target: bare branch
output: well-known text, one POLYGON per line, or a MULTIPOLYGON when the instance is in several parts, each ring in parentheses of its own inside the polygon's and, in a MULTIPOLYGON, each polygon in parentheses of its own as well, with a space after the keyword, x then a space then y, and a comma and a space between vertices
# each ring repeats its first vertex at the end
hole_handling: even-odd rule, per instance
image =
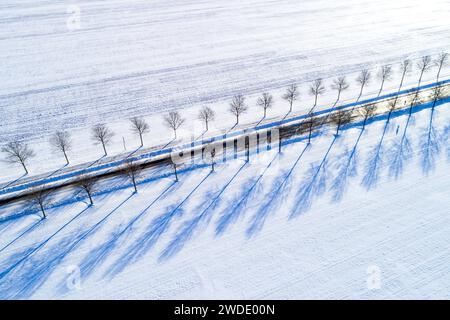
POLYGON ((382 92, 385 81, 387 81, 391 79, 392 75, 392 67, 388 65, 384 65, 386 66, 382 66, 378 74, 378 77, 381 81, 381 85, 378 94, 379 97, 381 93, 382 92))
POLYGON ((230 105, 229 111, 234 115, 236 116, 236 124, 240 123, 239 122, 239 116, 247 111, 248 107, 245 104, 245 98, 244 96, 239 94, 239 95, 234 96, 230 105))
POLYGON ((61 131, 57 131, 50 139, 50 143, 56 151, 61 152, 62 152, 65 158, 67 164, 69 164, 69 160, 67 154, 67 153, 72 147, 72 140, 70 134, 67 132, 61 131))
POLYGON ((357 100, 358 102, 361 96, 362 96, 363 90, 366 85, 370 83, 371 78, 371 74, 369 70, 367 69, 363 69, 360 73, 356 79, 356 80, 360 85, 360 92, 357 100))
POLYGON ((339 101, 341 93, 349 88, 349 85, 344 75, 343 77, 338 77, 338 78, 333 80, 333 83, 331 87, 332 89, 337 91, 338 92, 338 96, 336 100, 336 104, 339 101))
POLYGON ((417 67, 420 71, 420 75, 417 87, 417 89, 418 91, 422 80, 423 74, 429 70, 432 66, 432 61, 430 56, 428 55, 424 56, 417 62, 417 67))
POLYGON ((209 122, 214 120, 215 116, 215 115, 214 111, 210 108, 206 106, 204 107, 203 107, 199 114, 198 118, 203 121, 205 122, 206 130, 206 132, 209 128, 209 122))
POLYGON ((128 176, 132 183, 134 188, 134 191, 137 192, 137 179, 142 170, 142 167, 138 164, 134 162, 130 157, 129 159, 127 159, 124 165, 124 171, 127 176, 128 176))
POLYGON ((24 169, 26 174, 28 174, 28 171, 26 165, 31 158, 35 156, 35 154, 33 150, 29 148, 29 147, 26 143, 19 141, 14 141, 9 143, 0 150, 5 154, 5 161, 11 163, 17 163, 22 165, 24 169))
POLYGON ((439 82, 439 78, 442 67, 446 65, 448 62, 448 53, 444 52, 442 52, 434 62, 434 64, 438 67, 437 78, 437 82, 439 82))
POLYGON ((183 119, 179 113, 175 111, 176 112, 169 112, 169 114, 164 117, 164 120, 167 126, 173 130, 174 132, 175 139, 177 138, 177 134, 176 130, 184 123, 185 119, 183 119))
POLYGON ((92 196, 97 184, 97 179, 93 177, 85 175, 78 181, 77 186, 79 188, 85 192, 89 199, 90 203, 90 205, 93 205, 93 200, 92 196))
POLYGON ((256 104, 264 109, 264 119, 266 116, 266 111, 267 109, 272 107, 273 105, 273 97, 271 94, 267 93, 263 93, 261 97, 259 97, 256 104))
POLYGON ((93 139, 95 143, 103 145, 102 146, 104 151, 105 157, 107 154, 106 146, 111 143, 114 133, 111 131, 109 129, 105 124, 98 124, 93 127, 91 131, 92 135, 92 139, 93 139))
POLYGON ((46 212, 45 210, 47 206, 51 203, 51 197, 52 191, 49 189, 44 188, 46 187, 36 187, 38 188, 32 190, 31 193, 30 197, 28 199, 29 204, 38 208, 38 209, 42 214, 44 220, 46 217, 46 212))
MULTIPOLYGON (((320 79, 316 79, 311 85, 309 89, 309 93, 316 98, 315 99, 315 100, 313 108, 317 105, 317 100, 319 95, 321 95, 325 92, 325 88, 322 82, 322 79, 318 78, 320 79)), ((312 109, 311 110, 312 112, 312 109)))
POLYGON ((292 110, 293 102, 297 100, 299 96, 299 93, 296 85, 292 84, 286 89, 286 93, 282 95, 282 98, 287 101, 290 105, 290 109, 289 112, 293 111, 292 110))
POLYGON ((147 122, 143 119, 135 117, 131 118, 133 119, 130 119, 131 124, 131 128, 133 132, 139 135, 141 146, 142 147, 144 143, 143 142, 143 134, 147 133, 148 132, 150 128, 147 122))

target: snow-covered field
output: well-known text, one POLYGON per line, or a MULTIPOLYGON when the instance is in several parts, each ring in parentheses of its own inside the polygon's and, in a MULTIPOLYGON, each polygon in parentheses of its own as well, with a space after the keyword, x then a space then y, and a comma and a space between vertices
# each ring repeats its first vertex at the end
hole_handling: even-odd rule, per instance
MULTIPOLYGON (((298 136, 278 154, 276 148, 253 155, 249 164, 242 158, 218 164, 214 173, 207 167, 181 171, 179 183, 173 183, 173 176, 151 179, 171 168, 145 170, 136 195, 122 177, 103 181, 93 206, 87 206, 85 199, 73 202, 75 190, 63 190, 54 196, 60 205, 48 211, 48 218, 42 221, 38 214, 0 220, 0 298, 331 298, 450 298, 450 246, 450 164, 449 160, 450 104, 448 100, 432 109, 429 104, 417 108, 411 118, 399 111, 387 126, 385 116, 377 117, 362 130, 360 123, 347 126, 336 138, 333 127, 314 138, 309 146, 298 136)), ((352 87, 342 95, 341 103, 355 101, 359 91, 354 79, 364 65, 372 69, 374 78, 364 92, 363 99, 377 96, 379 83, 374 76, 380 64, 394 63, 395 77, 385 85, 383 93, 396 92, 399 82, 398 62, 407 57, 415 61, 424 54, 436 55, 449 49, 450 5, 447 1, 215 1, 77 1, 80 11, 80 29, 73 30, 67 23, 72 15, 66 11, 73 1, 3 1, 0 5, 0 144, 19 138, 29 141, 38 155, 30 165, 31 175, 59 170, 65 161, 49 151, 48 138, 56 130, 69 130, 73 135, 72 165, 99 159, 102 150, 88 141, 90 125, 105 121, 116 133, 110 154, 124 152, 123 139, 129 151, 138 146, 138 139, 130 134, 128 118, 135 115, 145 116, 152 129, 145 137, 147 147, 171 142, 173 133, 163 125, 161 116, 169 110, 179 110, 188 121, 180 135, 189 138, 203 133, 203 126, 196 118, 200 106, 209 105, 218 113, 209 135, 231 128, 235 119, 226 111, 229 100, 236 93, 246 94, 250 111, 241 119, 242 126, 261 121, 262 111, 254 104, 258 95, 267 90, 277 99, 266 121, 285 115, 289 105, 279 97, 286 86, 295 81, 303 94, 293 108, 298 114, 310 109, 314 99, 306 93, 309 81, 323 76, 328 92, 319 99, 318 109, 330 107, 337 95, 330 88, 332 78, 345 73, 352 87)), ((0 183, 22 177, 21 167, 0 163, 0 183)), ((24 211, 28 204, 18 203, 0 208, 1 217, 24 211)), ((417 85, 418 76, 416 68, 405 78, 405 88, 417 85)), ((435 67, 424 75, 423 84, 435 81, 435 67)), ((442 80, 450 77, 450 67, 442 70, 442 80)))
MULTIPOLYGON (((74 147, 70 155, 73 164, 97 160, 102 154, 101 148, 90 141, 89 129, 94 123, 105 122, 117 133, 109 152, 115 154, 124 151, 123 138, 127 149, 131 150, 138 146, 138 138, 130 133, 128 119, 134 115, 145 116, 152 128, 145 138, 146 146, 165 144, 172 140, 172 132, 163 125, 161 116, 169 110, 180 109, 186 120, 184 136, 203 133, 203 125, 197 119, 198 109, 204 105, 209 105, 220 114, 212 124, 217 130, 233 127, 235 119, 227 111, 230 98, 237 93, 246 94, 250 110, 241 120, 242 124, 259 121, 262 111, 256 105, 256 97, 266 90, 275 96, 275 107, 269 111, 269 117, 285 115, 289 106, 279 97, 286 86, 294 82, 300 86, 301 98, 294 106, 294 111, 303 112, 310 109, 314 98, 308 94, 308 83, 319 76, 325 79, 327 93, 319 99, 319 108, 328 107, 335 99, 336 93, 330 89, 331 78, 347 73, 351 88, 342 94, 342 101, 356 99, 359 89, 355 81, 358 71, 366 66, 374 70, 373 80, 364 92, 364 97, 375 96, 380 84, 375 76, 378 66, 388 63, 395 64, 395 77, 385 85, 385 92, 395 91, 399 83, 398 63, 405 58, 416 59, 425 54, 434 55, 449 49, 450 5, 446 0, 426 2, 417 0, 385 1, 239 1, 145 1, 141 0, 119 1, 21 1, 5 0, 0 3, 0 58, 2 69, 0 79, 1 145, 18 137, 31 142, 38 156, 30 165, 31 174, 56 171, 64 164, 64 159, 50 151, 48 138, 55 130, 68 130, 73 134, 74 147), (74 3, 80 9, 79 26, 71 23, 75 16, 69 12, 74 3)), ((0 183, 20 178, 22 167, 0 163, 0 183)), ((405 79, 405 86, 416 85, 418 74, 416 68, 405 79)), ((424 82, 435 79, 435 69, 425 74, 424 82)), ((449 78, 449 67, 442 71, 442 78, 449 78)))
MULTIPOLYGON (((0 296, 4 298, 309 298, 449 298, 450 278, 448 274, 450 229, 449 211, 450 163, 447 158, 450 111, 450 103, 444 103, 433 109, 419 107, 408 121, 408 114, 398 113, 386 127, 386 117, 378 117, 363 130, 357 124, 348 126, 335 138, 333 128, 314 139, 309 148, 304 141, 291 142, 279 156, 276 149, 253 155, 249 164, 240 159, 219 164, 213 174, 208 167, 182 173, 178 184, 170 177, 140 184, 137 195, 119 178, 106 185, 126 187, 96 197, 93 208, 81 201, 49 210, 47 220, 42 220, 36 215, 2 222, 0 296)), ((147 178, 156 172, 146 172, 147 178)))

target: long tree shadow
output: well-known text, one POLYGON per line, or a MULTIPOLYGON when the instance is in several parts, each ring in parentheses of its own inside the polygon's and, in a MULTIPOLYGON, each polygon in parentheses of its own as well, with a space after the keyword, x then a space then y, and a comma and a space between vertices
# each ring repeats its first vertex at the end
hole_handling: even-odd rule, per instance
MULTIPOLYGON (((131 198, 136 194, 132 193, 105 216, 87 230, 80 228, 74 234, 70 234, 61 241, 57 243, 39 257, 33 256, 28 262, 28 264, 24 263, 18 272, 12 273, 9 281, 13 285, 0 288, 0 294, 2 294, 4 289, 8 292, 7 295, 12 298, 17 299, 29 298, 48 278, 65 257, 77 247, 81 242, 85 240, 91 235, 112 215, 116 212, 131 198), (16 286, 18 281, 21 281, 20 286, 16 286)), ((45 245, 50 239, 49 239, 26 256, 27 259, 34 253, 45 245)), ((24 258, 20 263, 25 262, 24 258)), ((19 266, 16 263, 15 267, 19 266)))
POLYGON ((383 152, 384 154, 383 146, 383 142, 388 129, 390 126, 390 121, 386 121, 383 130, 381 137, 379 141, 369 153, 368 159, 367 159, 365 167, 365 173, 362 179, 361 184, 363 186, 368 190, 372 189, 377 185, 379 178, 381 168, 383 164, 383 152))
POLYGON ((338 139, 338 135, 335 135, 323 158, 320 163, 316 164, 317 165, 312 164, 306 176, 302 181, 296 194, 293 208, 291 213, 288 219, 294 218, 299 215, 309 210, 312 204, 313 198, 321 195, 325 190, 327 175, 327 164, 328 156, 332 148, 338 139))
POLYGON ((21 238, 25 236, 44 221, 43 219, 39 219, 39 220, 35 222, 32 224, 17 236, 0 249, 0 253, 2 252, 17 241, 21 239, 21 238))
POLYGON ((420 161, 423 174, 427 175, 435 169, 436 160, 440 153, 441 149, 441 137, 439 133, 433 125, 433 121, 435 110, 434 106, 430 112, 430 117, 428 126, 424 133, 421 136, 420 141, 421 157, 421 161, 420 161))
POLYGON ((407 131, 412 121, 412 115, 411 112, 408 116, 400 141, 396 141, 392 147, 390 152, 389 161, 389 176, 393 177, 397 179, 401 176, 404 170, 406 162, 411 159, 413 154, 411 145, 410 140, 407 134, 407 131))
POLYGON ((450 161, 450 125, 449 125, 444 128, 443 136, 443 140, 446 142, 447 146, 447 157, 450 161))
POLYGON ((243 209, 247 204, 252 197, 256 190, 259 183, 262 178, 272 165, 278 157, 278 153, 264 169, 260 175, 255 178, 251 179, 243 185, 240 192, 237 194, 236 198, 230 201, 231 207, 225 208, 217 223, 215 232, 216 236, 222 235, 230 225, 238 219, 243 209))
POLYGON ((184 246, 186 242, 190 239, 197 228, 203 223, 207 223, 210 219, 211 215, 221 202, 221 198, 222 194, 226 191, 228 187, 234 180, 244 168, 248 164, 245 162, 232 177, 214 197, 213 192, 208 192, 203 203, 199 205, 195 211, 199 211, 206 205, 208 206, 192 219, 185 224, 169 244, 162 252, 159 259, 162 261, 171 257, 180 251, 184 246), (212 201, 210 200, 212 197, 212 201))
MULTIPOLYGON (((81 275, 84 278, 89 276, 95 268, 101 265, 119 244, 121 240, 122 242, 132 230, 133 226, 142 218, 147 214, 152 206, 167 195, 169 191, 174 191, 175 180, 163 190, 152 202, 128 223, 125 227, 119 226, 116 231, 112 232, 109 238, 90 252, 88 254, 81 262, 79 266, 81 275)), ((68 287, 61 286, 62 290, 63 289, 68 287)))
POLYGON ((43 253, 42 257, 36 258, 32 257, 19 268, 10 274, 10 276, 2 280, 0 286, 0 296, 3 299, 25 299, 30 298, 33 293, 40 287, 41 287, 50 276, 55 267, 60 264, 65 255, 62 252, 66 247, 70 245, 73 235, 70 235, 65 237, 49 249, 43 253))
POLYGON ((0 273, 0 280, 7 276, 13 270, 18 267, 32 255, 43 247, 53 238, 73 222, 85 212, 86 212, 89 207, 87 207, 80 212, 62 226, 51 235, 47 238, 41 242, 31 247, 27 248, 21 252, 13 255, 6 261, 2 263, 2 270, 0 273))
POLYGON ((0 188, 0 191, 8 188, 18 182, 22 179, 28 175, 25 173, 23 174, 19 177, 14 180, 8 182, 7 181, 5 185, 0 188))
POLYGON ((345 159, 337 169, 337 173, 331 185, 331 190, 333 191, 332 198, 332 202, 337 202, 341 201, 348 187, 349 178, 355 177, 357 174, 357 169, 358 155, 357 148, 359 144, 361 137, 365 131, 363 127, 352 149, 347 151, 342 155, 337 158, 341 159, 345 159))
POLYGON ((207 179, 211 175, 210 171, 182 201, 175 205, 168 206, 163 214, 153 219, 148 228, 136 241, 134 241, 124 254, 120 257, 106 273, 105 276, 111 278, 122 271, 130 264, 134 263, 152 248, 169 227, 173 219, 184 215, 183 205, 197 190, 207 179))
POLYGON ((261 230, 270 212, 274 209, 276 205, 286 197, 290 192, 289 192, 291 184, 290 178, 292 177, 292 173, 297 166, 306 151, 310 146, 309 142, 304 148, 297 158, 293 165, 283 174, 277 177, 272 184, 271 189, 270 187, 271 192, 265 197, 263 204, 259 207, 257 211, 252 218, 249 226, 246 230, 246 236, 249 237, 253 236, 255 233, 261 230))

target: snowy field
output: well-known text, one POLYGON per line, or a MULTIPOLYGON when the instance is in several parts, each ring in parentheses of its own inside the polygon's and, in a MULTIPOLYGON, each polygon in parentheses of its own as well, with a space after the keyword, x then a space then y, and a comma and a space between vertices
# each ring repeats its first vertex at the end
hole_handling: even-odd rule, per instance
MULTIPOLYGON (((143 171, 137 194, 122 177, 103 180, 91 207, 78 191, 66 188, 53 196, 58 206, 48 210, 48 217, 43 221, 38 214, 19 216, 29 204, 18 202, 0 208, 0 227, 0 298, 186 298, 287 299, 310 298, 450 298, 450 199, 450 103, 448 99, 431 109, 430 103, 416 107, 411 117, 399 110, 387 124, 385 115, 374 118, 363 130, 360 122, 345 126, 337 137, 328 126, 307 145, 304 137, 293 137, 278 155, 277 148, 253 154, 248 164, 243 157, 218 164, 213 174, 207 166, 180 171, 180 181, 176 183, 166 167, 143 171)), ((29 142, 38 155, 30 165, 30 175, 50 173, 63 167, 65 159, 51 152, 47 141, 54 131, 63 129, 72 132, 75 148, 69 153, 72 165, 98 160, 103 151, 88 139, 91 125, 105 121, 116 133, 109 154, 120 154, 137 148, 139 139, 130 133, 128 118, 143 115, 152 129, 144 136, 146 147, 177 143, 161 118, 170 110, 179 110, 187 120, 179 137, 187 139, 201 135, 204 129, 196 114, 206 104, 218 113, 207 136, 231 129, 236 119, 227 111, 230 98, 237 93, 245 94, 249 108, 237 129, 260 122, 263 110, 255 105, 258 95, 265 91, 272 93, 276 101, 264 122, 284 117, 290 107, 280 97, 287 85, 297 83, 302 96, 294 105, 294 113, 302 114, 311 108, 314 98, 307 93, 309 82, 322 76, 328 91, 319 98, 318 110, 331 107, 337 95, 330 87, 335 76, 346 75, 352 87, 341 95, 340 103, 354 102, 358 96, 357 73, 365 66, 373 72, 373 81, 365 88, 362 99, 376 97, 380 84, 375 75, 381 65, 392 64, 396 74, 384 85, 383 94, 396 92, 400 83, 399 62, 408 57, 415 63, 425 54, 433 56, 450 49, 449 1, 236 1, 77 1, 80 11, 80 29, 67 24, 72 14, 67 11, 73 1, 21 1, 5 0, 0 3, 0 145, 18 138, 29 142)), ((24 177, 20 167, 0 162, 0 184, 24 177)), ((417 67, 405 78, 404 89, 418 85, 417 67)), ((437 69, 433 68, 422 78, 422 84, 435 82, 437 69)), ((443 68, 440 79, 450 79, 450 67, 443 68)))
MULTIPOLYGON (((172 140, 172 132, 162 124, 162 116, 169 110, 179 109, 187 120, 183 127, 185 136, 202 134, 203 126, 197 119, 198 109, 207 104, 219 114, 211 126, 217 130, 232 128, 235 120, 228 112, 229 99, 236 93, 246 94, 249 112, 242 117, 241 124, 259 121, 263 113, 256 104, 256 97, 266 90, 274 95, 275 103, 267 118, 286 115, 289 106, 280 97, 285 87, 294 82, 300 86, 301 98, 294 105, 294 112, 305 112, 313 105, 313 97, 308 94, 308 84, 318 77, 324 78, 327 91, 319 100, 318 108, 327 107, 334 102, 337 93, 330 89, 332 78, 346 73, 351 88, 342 94, 342 102, 356 100, 359 89, 355 79, 360 69, 367 67, 373 71, 373 81, 364 91, 363 98, 375 96, 378 91, 377 68, 388 63, 394 64, 395 76, 385 84, 384 92, 396 91, 399 83, 398 63, 405 58, 417 59, 426 53, 435 56, 442 51, 449 51, 450 5, 447 1, 333 1, 158 1, 26 1, 5 0, 0 3, 0 58, 2 69, 0 76, 1 144, 17 138, 29 140, 38 155, 30 165, 30 174, 38 174, 59 170, 65 160, 51 152, 48 141, 51 134, 57 130, 69 130, 73 135, 74 147, 70 154, 72 164, 95 161, 102 155, 102 150, 90 141, 89 127, 98 122, 106 122, 116 133, 113 143, 109 148, 111 155, 124 151, 123 140, 128 151, 138 147, 138 139, 130 132, 128 119, 133 116, 145 116, 152 128, 145 138, 146 146, 164 145, 172 140), (74 3, 80 7, 79 24, 71 25, 74 15, 68 12, 74 3)), ((0 162, 0 184, 22 177, 22 167, 0 162)), ((417 84, 418 73, 415 68, 405 79, 405 87, 417 84)), ((435 70, 426 73, 423 82, 435 80, 435 70)), ((450 77, 449 67, 442 71, 442 78, 450 77)))
MULTIPOLYGON (((418 107, 410 118, 400 111, 387 124, 384 116, 373 119, 363 131, 360 124, 347 125, 336 138, 334 127, 315 138, 309 147, 303 140, 293 141, 278 154, 276 148, 252 155, 250 163, 238 159, 218 164, 214 173, 208 168, 200 168, 182 173, 177 184, 169 177, 140 184, 137 194, 120 178, 107 183, 115 191, 99 194, 91 208, 83 200, 48 210, 48 218, 42 221, 37 214, 2 222, 0 292, 1 298, 245 298, 450 298, 449 206, 450 166, 448 159, 450 103, 443 103, 432 110, 430 106, 418 107)), ((22 210, 20 204, 4 210, 22 210)), ((146 178, 156 172, 145 172, 146 178)))

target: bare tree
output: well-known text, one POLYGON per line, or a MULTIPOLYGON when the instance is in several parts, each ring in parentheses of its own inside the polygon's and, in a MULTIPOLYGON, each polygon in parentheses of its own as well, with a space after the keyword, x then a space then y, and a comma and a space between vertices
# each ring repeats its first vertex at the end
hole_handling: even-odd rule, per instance
POLYGON ((210 130, 209 129, 209 122, 214 120, 215 116, 215 115, 214 111, 210 108, 206 106, 204 107, 203 107, 199 114, 199 119, 205 122, 206 131, 210 130))
POLYGON ((11 163, 17 163, 22 165, 24 170, 27 175, 28 171, 26 165, 31 158, 35 156, 35 154, 33 150, 29 148, 29 147, 26 143, 19 141, 12 141, 2 148, 2 152, 6 154, 5 157, 5 161, 11 163))
POLYGON ((137 180, 142 170, 142 167, 134 162, 133 159, 130 158, 126 160, 124 167, 124 171, 131 181, 135 192, 137 192, 137 180))
POLYGON ((376 105, 374 104, 369 104, 367 105, 366 105, 359 110, 359 112, 363 118, 363 130, 365 127, 368 119, 374 116, 376 109, 376 105))
POLYGON ((338 111, 332 115, 332 122, 334 122, 337 128, 336 133, 337 136, 342 125, 343 125, 350 122, 352 118, 352 114, 351 111, 341 110, 339 111, 338 111))
POLYGON ((311 111, 315 108, 317 104, 318 96, 323 94, 325 92, 325 88, 322 82, 322 79, 318 78, 320 79, 316 79, 311 85, 309 91, 312 96, 314 96, 315 99, 314 104, 311 110, 311 111))
POLYGON ((434 64, 438 67, 437 78, 436 82, 439 82, 439 79, 442 67, 447 64, 448 60, 448 53, 442 52, 434 62, 434 64))
POLYGON ((44 219, 47 217, 45 209, 50 204, 51 200, 51 190, 44 187, 39 187, 34 190, 33 189, 29 199, 29 202, 31 206, 35 206, 40 210, 42 214, 44 219))
POLYGON ((308 131, 308 144, 312 143, 311 142, 312 134, 314 126, 315 126, 319 123, 318 122, 314 117, 312 112, 309 112, 307 115, 303 124, 307 127, 308 131))
POLYGON ((89 176, 82 176, 82 177, 77 183, 77 187, 84 191, 88 197, 90 202, 90 206, 94 204, 92 196, 94 191, 97 184, 97 179, 93 177, 89 176))
POLYGON ((230 104, 230 109, 229 109, 232 114, 236 116, 236 126, 239 122, 239 117, 241 114, 246 112, 248 108, 245 104, 245 97, 242 95, 237 95, 235 96, 234 96, 231 103, 230 104))
POLYGON ((293 102, 297 100, 299 96, 299 93, 296 85, 292 84, 286 89, 286 93, 282 95, 282 98, 288 102, 290 106, 289 112, 292 112, 293 102))
POLYGON ((392 75, 392 67, 388 65, 384 65, 386 66, 382 66, 378 74, 378 77, 381 81, 380 90, 379 88, 378 96, 380 96, 381 92, 382 92, 385 81, 387 81, 391 79, 392 75))
POLYGON ((337 100, 336 98, 335 104, 337 104, 337 103, 340 99, 341 92, 342 92, 348 89, 349 87, 349 85, 344 75, 343 77, 338 77, 338 78, 333 80, 333 83, 331 87, 332 89, 337 91, 338 93, 337 100))
POLYGON ((430 69, 432 65, 432 61, 430 56, 428 55, 424 56, 417 62, 417 67, 420 71, 420 76, 418 82, 417 89, 418 91, 422 80, 423 74, 430 69))
POLYGON ((367 69, 362 69, 356 80, 360 85, 360 92, 357 100, 358 102, 361 97, 363 92, 364 87, 368 84, 370 83, 371 78, 371 74, 369 70, 367 69))
POLYGON ((71 135, 67 132, 62 131, 58 131, 50 138, 50 142, 54 149, 58 151, 63 153, 64 156, 66 161, 66 164, 69 164, 69 160, 67 154, 67 152, 71 149, 72 145, 71 135))
POLYGON ((398 93, 401 89, 402 88, 405 76, 411 71, 411 62, 409 59, 405 59, 401 64, 401 71, 402 75, 398 91, 398 93))
POLYGON ((104 154, 106 157, 107 153, 106 146, 111 143, 114 133, 104 124, 96 124, 92 129, 92 139, 93 139, 95 143, 101 144, 103 148, 104 154))
POLYGON ((272 107, 273 105, 273 97, 271 94, 267 93, 263 93, 262 96, 257 99, 257 105, 263 108, 264 112, 264 118, 266 118, 266 113, 267 109, 272 107))
POLYGON ((142 147, 144 143, 143 142, 143 134, 147 133, 148 132, 150 128, 147 122, 143 119, 135 117, 131 118, 133 119, 130 119, 131 124, 131 128, 133 132, 139 135, 140 141, 140 146, 142 147))
POLYGON ((174 131, 174 138, 177 139, 177 130, 185 121, 178 112, 174 111, 176 112, 169 112, 169 114, 164 117, 164 122, 165 120, 166 125, 174 131))

